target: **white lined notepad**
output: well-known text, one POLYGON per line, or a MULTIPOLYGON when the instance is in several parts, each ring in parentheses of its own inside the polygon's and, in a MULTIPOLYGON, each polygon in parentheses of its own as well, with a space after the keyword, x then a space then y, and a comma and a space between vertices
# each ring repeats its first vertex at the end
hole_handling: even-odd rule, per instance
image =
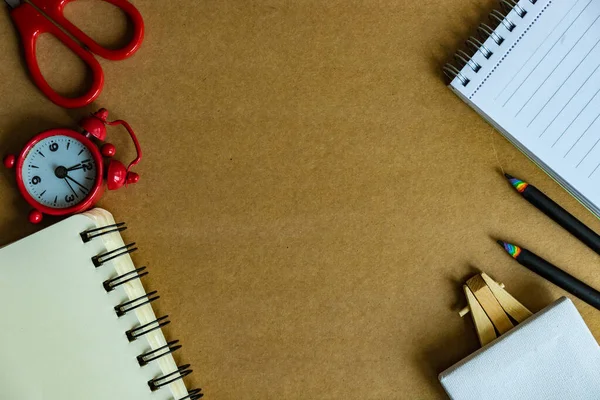
POLYGON ((197 400, 203 396, 199 389, 188 391, 181 378, 189 369, 178 368, 171 354, 177 344, 168 344, 160 328, 168 319, 157 319, 147 299, 157 296, 145 291, 130 257, 119 232, 110 213, 99 208, 76 215, 26 238, 0 249, 0 299, 3 321, 0 331, 0 399, 15 400, 67 400, 76 399, 101 400, 197 400), (86 241, 80 234, 97 228, 91 240, 86 241), (104 283, 113 280, 108 289, 104 283))
POLYGON ((460 68, 448 65, 444 68, 453 78, 450 87, 466 102, 494 126, 510 141, 548 173, 595 214, 600 216, 600 0, 511 0, 503 3, 512 5, 501 13, 494 11, 498 25, 484 42, 473 36, 469 40, 474 53, 470 60, 459 56, 460 68))

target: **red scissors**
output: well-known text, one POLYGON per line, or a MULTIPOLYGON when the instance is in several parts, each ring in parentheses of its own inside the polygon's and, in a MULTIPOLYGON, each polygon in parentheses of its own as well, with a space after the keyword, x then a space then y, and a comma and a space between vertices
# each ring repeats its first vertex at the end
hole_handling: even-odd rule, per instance
POLYGON ((144 33, 144 23, 141 15, 137 9, 126 0, 103 0, 121 9, 129 18, 133 25, 133 36, 131 40, 125 47, 114 50, 104 48, 64 17, 64 9, 67 4, 76 0, 5 0, 9 7, 11 16, 21 35, 27 65, 34 81, 39 88, 51 101, 60 106, 68 108, 76 108, 86 106, 92 102, 100 95, 104 82, 104 73, 99 63, 92 53, 109 60, 122 60, 134 54, 142 44, 144 33), (41 73, 36 54, 36 45, 38 37, 44 33, 51 33, 86 63, 91 70, 93 78, 90 89, 80 97, 74 98, 64 97, 52 89, 41 73))

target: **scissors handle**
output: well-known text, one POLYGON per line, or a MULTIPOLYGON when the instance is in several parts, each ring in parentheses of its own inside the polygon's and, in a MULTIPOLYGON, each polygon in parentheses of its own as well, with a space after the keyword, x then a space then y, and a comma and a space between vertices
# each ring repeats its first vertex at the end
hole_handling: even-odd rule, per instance
POLYGON ((21 35, 26 62, 33 80, 41 91, 54 103, 65 108, 77 108, 86 106, 95 100, 101 92, 104 82, 104 75, 101 66, 92 54, 83 48, 76 42, 29 4, 24 3, 11 11, 11 15, 21 35), (56 92, 48 83, 41 72, 37 58, 36 47, 39 36, 45 33, 52 34, 86 63, 92 72, 92 81, 91 86, 85 94, 76 98, 65 97, 56 92))
POLYGON ((103 58, 110 60, 121 60, 129 57, 135 53, 140 47, 143 41, 144 35, 144 24, 142 16, 135 6, 126 0, 102 0, 121 9, 129 18, 133 26, 133 35, 129 43, 120 49, 108 49, 99 45, 99 44, 71 22, 64 15, 64 9, 67 4, 77 0, 30 0, 35 6, 39 8, 74 37, 81 42, 93 53, 103 58))

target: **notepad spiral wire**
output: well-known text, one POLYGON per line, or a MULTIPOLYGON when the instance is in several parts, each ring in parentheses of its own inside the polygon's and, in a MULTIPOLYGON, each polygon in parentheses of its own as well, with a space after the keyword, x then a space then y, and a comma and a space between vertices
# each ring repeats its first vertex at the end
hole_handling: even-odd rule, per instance
POLYGON ((518 4, 522 2, 515 0, 500 0, 500 8, 490 12, 489 19, 498 25, 493 29, 488 23, 482 22, 477 29, 477 36, 470 36, 465 43, 466 48, 471 52, 470 56, 466 51, 458 50, 454 55, 454 62, 445 64, 443 68, 444 74, 451 80, 458 79, 463 86, 467 86, 471 80, 461 71, 467 66, 475 73, 478 73, 482 67, 482 61, 476 61, 474 56, 479 52, 483 55, 484 60, 489 60, 494 53, 505 41, 507 34, 511 35, 513 31, 529 11, 529 6, 535 6, 538 0, 529 0, 523 1, 524 5, 518 4), (505 27, 507 32, 499 33, 497 28, 501 25, 505 27))
MULTIPOLYGON (((175 371, 148 381, 148 386, 152 392, 159 390, 191 374, 190 364, 178 366, 175 371)), ((161 347, 137 356, 137 363, 142 367, 182 348, 178 340, 174 340, 161 347)), ((171 322, 166 314, 151 322, 131 329, 125 332, 127 339, 131 342, 165 326, 171 322)), ((116 315, 120 317, 138 308, 151 303, 159 298, 156 290, 137 298, 124 302, 114 307, 116 315)), ((103 282, 104 289, 109 292, 122 285, 135 279, 139 279, 148 274, 145 266, 109 279, 103 282)), ((108 262, 122 256, 136 251, 135 243, 131 243, 92 257, 92 261, 95 267, 99 268, 108 262)), ((80 235, 84 244, 101 236, 117 232, 121 232, 126 229, 125 223, 123 222, 83 231, 80 235)), ((202 389, 197 388, 188 391, 188 395, 176 400, 197 400, 203 397, 202 389)))

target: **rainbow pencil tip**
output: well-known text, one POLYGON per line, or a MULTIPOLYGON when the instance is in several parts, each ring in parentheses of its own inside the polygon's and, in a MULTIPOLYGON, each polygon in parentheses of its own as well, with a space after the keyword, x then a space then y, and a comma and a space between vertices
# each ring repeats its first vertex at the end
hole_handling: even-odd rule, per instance
POLYGON ((506 177, 508 181, 514 188, 516 190, 520 193, 522 193, 526 190, 529 185, 528 183, 521 180, 510 175, 505 173, 505 177, 506 177))
POLYGON ((505 251, 512 257, 516 259, 521 254, 522 250, 520 247, 513 244, 508 243, 501 240, 497 240, 497 243, 501 246, 502 246, 505 251))

